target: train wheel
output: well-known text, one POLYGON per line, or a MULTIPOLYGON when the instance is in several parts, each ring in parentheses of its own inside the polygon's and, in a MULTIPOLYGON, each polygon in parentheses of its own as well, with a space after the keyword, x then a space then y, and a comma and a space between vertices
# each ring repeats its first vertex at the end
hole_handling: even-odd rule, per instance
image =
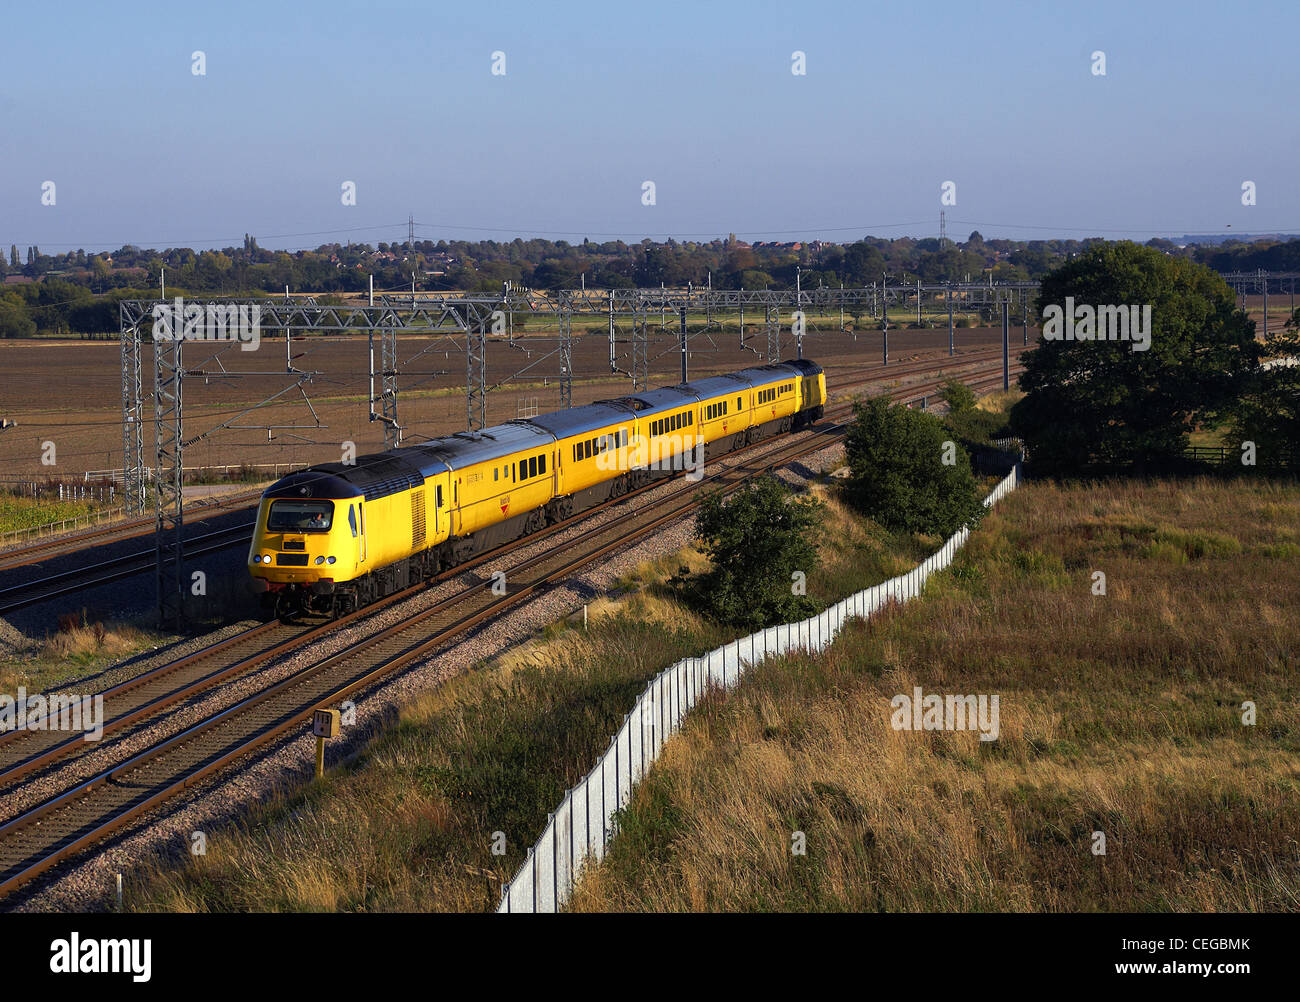
POLYGON ((279 619, 286 622, 290 620, 299 608, 299 604, 290 594, 287 588, 278 593, 275 606, 275 616, 279 619))

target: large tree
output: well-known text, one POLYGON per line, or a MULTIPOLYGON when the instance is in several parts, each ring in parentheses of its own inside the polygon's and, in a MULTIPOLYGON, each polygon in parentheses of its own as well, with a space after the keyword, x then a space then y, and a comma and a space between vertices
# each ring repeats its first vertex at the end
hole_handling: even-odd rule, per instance
POLYGON ((1149 346, 1143 351, 1136 340, 1040 340, 1035 350, 1024 356, 1025 369, 1018 382, 1027 395, 1012 410, 1012 425, 1026 443, 1035 468, 1053 473, 1097 466, 1124 466, 1143 470, 1178 458, 1188 443, 1188 435, 1198 422, 1217 420, 1237 396, 1258 355, 1254 325, 1236 305, 1235 296, 1223 278, 1204 266, 1129 242, 1096 245, 1043 278, 1037 307, 1050 320, 1049 309, 1150 306, 1149 346))
POLYGON ((1282 330, 1267 338, 1260 350, 1268 362, 1250 376, 1236 406, 1232 424, 1237 440, 1231 443, 1234 449, 1241 448, 1243 457, 1253 451, 1256 465, 1266 468, 1294 468, 1300 464, 1300 309, 1297 309, 1282 330), (1253 450, 1248 450, 1247 443, 1253 444, 1253 450))

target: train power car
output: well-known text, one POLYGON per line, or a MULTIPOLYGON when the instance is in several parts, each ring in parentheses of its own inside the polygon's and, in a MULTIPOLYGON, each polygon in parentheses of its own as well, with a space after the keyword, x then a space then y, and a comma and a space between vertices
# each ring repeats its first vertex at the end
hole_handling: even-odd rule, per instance
POLYGON ((814 361, 795 360, 611 399, 358 458, 353 464, 323 463, 283 477, 263 493, 249 555, 249 571, 268 606, 281 616, 303 611, 339 616, 482 553, 695 463, 810 424, 822 416, 826 399, 824 372, 814 361))

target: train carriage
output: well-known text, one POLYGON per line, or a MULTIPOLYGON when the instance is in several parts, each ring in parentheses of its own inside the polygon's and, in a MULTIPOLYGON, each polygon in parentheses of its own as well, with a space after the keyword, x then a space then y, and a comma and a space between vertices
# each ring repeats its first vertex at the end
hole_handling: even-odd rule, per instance
POLYGON ((693 393, 698 397, 698 434, 703 437, 707 458, 736 448, 735 436, 747 433, 749 427, 750 411, 745 405, 753 385, 737 373, 698 380, 681 386, 683 390, 693 393))
POLYGON ((599 402, 527 419, 527 423, 545 430, 555 439, 555 484, 554 495, 546 512, 549 521, 559 521, 586 507, 621 495, 629 489, 626 463, 620 471, 612 460, 621 453, 625 454, 635 430, 635 412, 630 406, 617 402, 599 402))
POLYGON ((359 458, 354 464, 326 463, 286 476, 264 492, 248 562, 255 583, 280 615, 299 609, 340 615, 467 559, 678 470, 698 468, 707 456, 728 452, 768 436, 802 427, 821 417, 826 399, 824 374, 817 363, 799 360, 647 391, 359 458))

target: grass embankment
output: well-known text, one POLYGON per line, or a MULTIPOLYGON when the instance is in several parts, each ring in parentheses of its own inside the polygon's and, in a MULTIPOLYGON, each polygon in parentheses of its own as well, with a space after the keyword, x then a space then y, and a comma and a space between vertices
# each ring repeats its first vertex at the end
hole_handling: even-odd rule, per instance
MULTIPOLYGON (((355 760, 310 784, 252 809, 239 824, 208 834, 207 856, 170 861, 132 879, 126 903, 137 910, 490 910, 498 905, 501 886, 517 869, 565 791, 589 771, 648 680, 673 661, 717 647, 732 636, 679 605, 666 581, 683 565, 698 567, 704 558, 689 550, 643 565, 625 579, 626 596, 592 604, 586 633, 577 625, 559 623, 531 642, 448 682, 403 709, 396 724, 372 739, 355 760), (506 855, 492 854, 494 832, 504 832, 506 855)), ((834 544, 825 546, 823 566, 808 577, 809 594, 826 602, 902 571, 930 548, 927 541, 895 538, 830 505, 834 544)))
POLYGON ((57 630, 38 639, 19 638, 17 634, 6 638, 0 650, 0 693, 14 693, 20 685, 30 694, 58 690, 110 666, 116 661, 139 653, 164 641, 159 635, 130 623, 103 622, 87 616, 84 611, 60 616, 57 630))
POLYGON ((952 571, 935 578, 922 599, 847 629, 824 656, 787 658, 758 667, 727 700, 712 699, 695 711, 634 796, 608 858, 579 884, 577 910, 1300 910, 1300 697, 1295 684, 1300 661, 1300 487, 1204 479, 1185 483, 1030 485, 1011 495, 973 535, 952 571), (1001 735, 983 744, 974 732, 893 731, 890 698, 916 686, 928 693, 1000 695, 1001 735), (794 831, 806 833, 807 856, 791 854, 794 831), (1094 570, 1106 573, 1106 595, 1092 595, 1094 570), (1243 726, 1244 702, 1257 705, 1257 724, 1243 726), (1106 833, 1106 855, 1093 855, 1095 831, 1106 833))

